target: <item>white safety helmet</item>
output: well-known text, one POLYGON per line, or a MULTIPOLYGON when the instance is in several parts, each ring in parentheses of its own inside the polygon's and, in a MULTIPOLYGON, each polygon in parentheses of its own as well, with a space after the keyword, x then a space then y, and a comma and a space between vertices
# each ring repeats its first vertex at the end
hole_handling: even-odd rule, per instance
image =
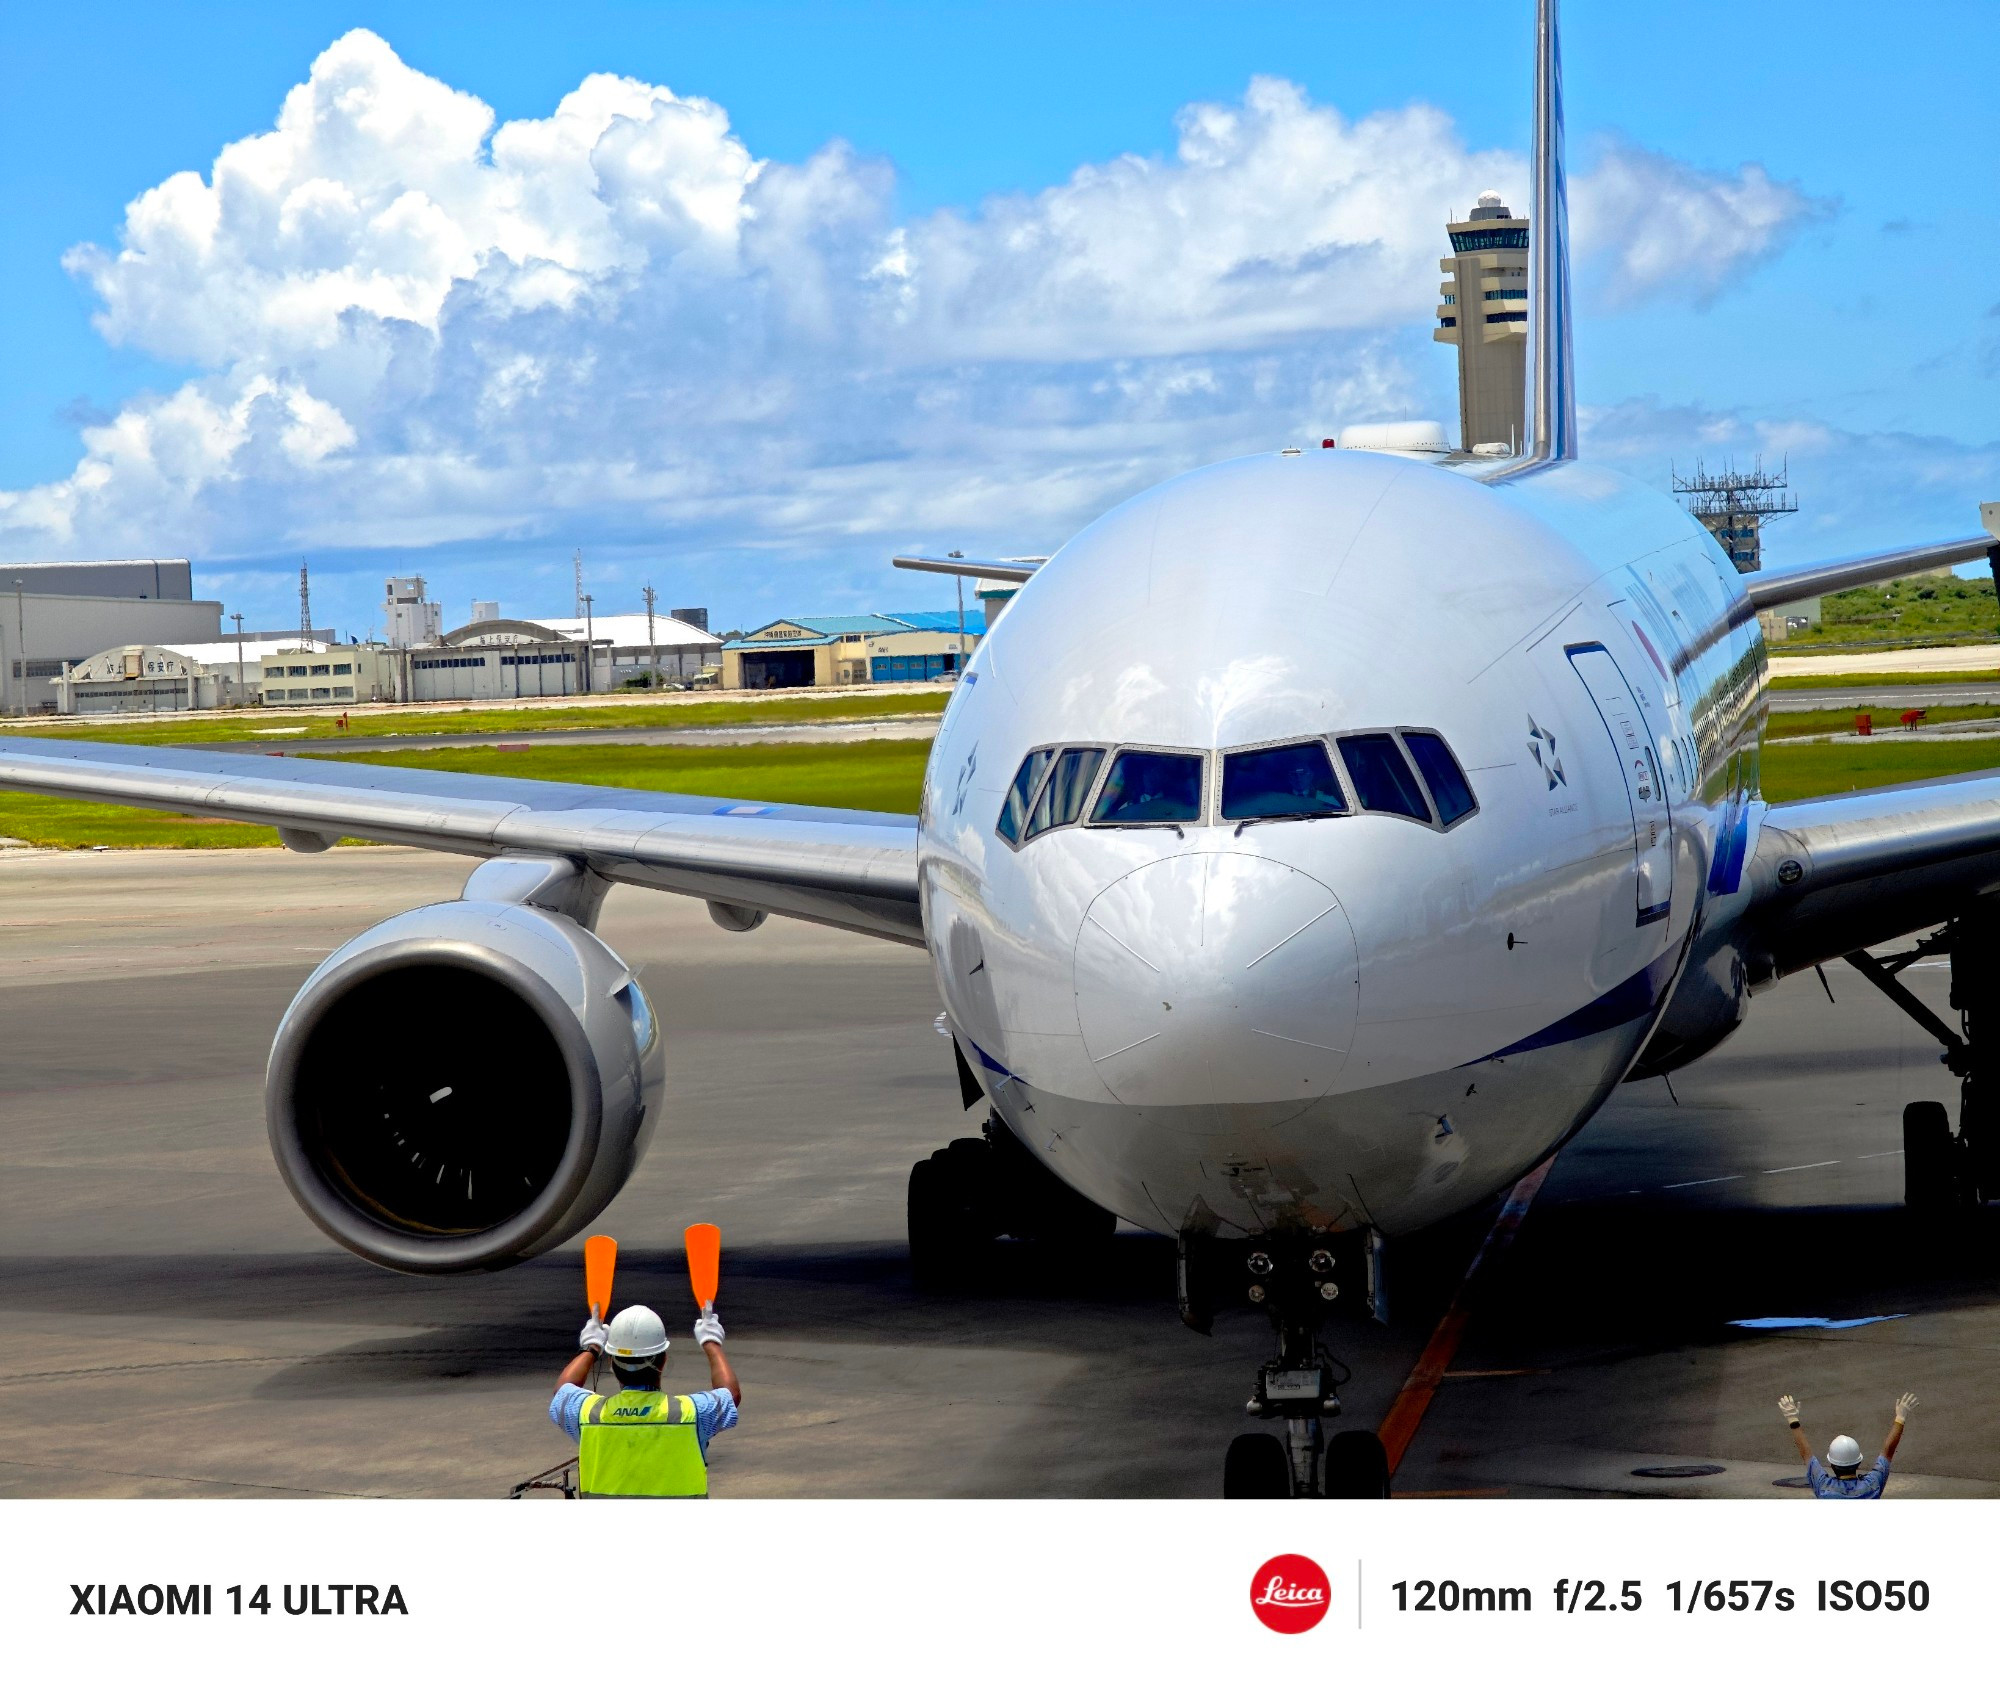
POLYGON ((1858 1467, 1862 1460, 1862 1451, 1857 1441, 1848 1435, 1840 1435, 1833 1439, 1828 1450, 1828 1464, 1836 1470, 1858 1467))
POLYGON ((650 1308, 637 1304, 619 1312, 609 1324, 605 1353, 615 1360, 647 1360, 662 1356, 670 1347, 662 1319, 650 1308))

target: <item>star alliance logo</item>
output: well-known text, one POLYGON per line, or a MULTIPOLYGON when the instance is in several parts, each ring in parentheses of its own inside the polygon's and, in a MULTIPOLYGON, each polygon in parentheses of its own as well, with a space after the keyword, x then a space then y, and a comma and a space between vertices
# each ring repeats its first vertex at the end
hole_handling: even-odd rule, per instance
POLYGON ((954 819, 958 818, 962 813, 976 768, 977 747, 975 743, 958 777, 952 813, 954 819))
POLYGON ((1550 791, 1560 785, 1566 785, 1566 776, 1556 750, 1555 735, 1537 725, 1530 714, 1528 747, 1537 766, 1545 775, 1550 791))

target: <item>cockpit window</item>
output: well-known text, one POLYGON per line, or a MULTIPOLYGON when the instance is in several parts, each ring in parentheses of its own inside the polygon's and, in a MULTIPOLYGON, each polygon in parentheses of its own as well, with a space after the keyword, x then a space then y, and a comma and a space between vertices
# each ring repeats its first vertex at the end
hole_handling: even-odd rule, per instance
POLYGON ((1023 762, 1009 791, 996 827, 1001 837, 1011 844, 1019 844, 1026 819, 1037 788, 1055 754, 1052 749, 1040 749, 1029 753, 1023 762))
POLYGON ((1023 838, 1032 838, 1050 829, 1074 823, 1081 813, 1104 757, 1103 751, 1097 748, 1070 748, 1062 752, 1034 807, 1023 838))
POLYGON ((1136 751, 1118 753, 1090 819, 1095 824, 1197 823, 1202 815, 1202 759, 1199 755, 1136 751))
POLYGON ((1399 815, 1428 823, 1431 817, 1423 792, 1393 735, 1386 733, 1368 733, 1341 737, 1339 745, 1358 798, 1365 811, 1399 815))
POLYGON ((1344 813, 1347 807, 1324 742, 1315 740, 1294 745, 1263 748, 1228 754, 1223 758, 1221 812, 1223 821, 1318 817, 1344 813))
POLYGON ((1476 802, 1466 778, 1442 737, 1431 731, 1404 730, 1402 738, 1430 790, 1440 823, 1447 827, 1476 808, 1476 802))

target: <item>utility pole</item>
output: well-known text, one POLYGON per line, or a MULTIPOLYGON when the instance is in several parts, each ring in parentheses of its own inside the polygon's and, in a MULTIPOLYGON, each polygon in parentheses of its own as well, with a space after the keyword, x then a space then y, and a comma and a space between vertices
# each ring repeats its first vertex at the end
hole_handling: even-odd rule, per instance
POLYGON ((238 695, 237 702, 240 706, 244 701, 244 673, 243 628, 244 614, 239 612, 230 614, 236 626, 236 641, 238 652, 238 695))
POLYGON ((586 634, 583 674, 583 691, 587 693, 593 690, 594 641, 594 629, 591 610, 594 595, 580 594, 580 607, 585 620, 586 634))
POLYGON ((649 686, 656 689, 660 683, 655 622, 656 591, 649 583, 642 592, 647 614, 650 675, 649 686))
POLYGON ((15 577, 14 584, 17 604, 16 655, 15 663, 19 673, 20 686, 16 690, 16 714, 27 715, 27 661, 24 630, 23 585, 21 578, 15 577))

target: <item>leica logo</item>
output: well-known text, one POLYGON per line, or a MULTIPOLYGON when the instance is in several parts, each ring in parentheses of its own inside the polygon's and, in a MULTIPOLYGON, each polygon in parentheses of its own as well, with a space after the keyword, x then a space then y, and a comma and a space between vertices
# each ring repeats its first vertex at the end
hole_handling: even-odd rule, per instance
POLYGON ((1265 1626, 1280 1633, 1299 1634, 1317 1625, 1329 1608, 1330 1586, 1324 1570, 1310 1558, 1289 1554, 1272 1558, 1259 1567, 1251 1582, 1250 1597, 1253 1612, 1265 1626))

